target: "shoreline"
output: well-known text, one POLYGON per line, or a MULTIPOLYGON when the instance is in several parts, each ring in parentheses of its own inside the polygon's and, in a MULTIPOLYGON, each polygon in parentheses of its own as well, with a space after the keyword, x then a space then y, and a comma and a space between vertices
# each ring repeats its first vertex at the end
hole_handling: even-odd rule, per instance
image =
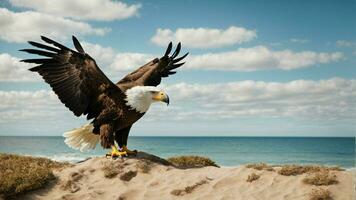
POLYGON ((346 170, 318 165, 312 166, 306 166, 298 165, 290 167, 283 165, 277 167, 262 163, 246 165, 213 167, 214 162, 209 159, 200 157, 176 158, 175 165, 164 159, 144 152, 139 152, 138 157, 129 157, 114 160, 101 157, 93 157, 81 162, 54 169, 53 172, 55 179, 48 184, 44 184, 44 188, 31 191, 19 196, 19 199, 33 199, 37 200, 48 199, 67 199, 78 200, 89 197, 103 199, 169 199, 236 199, 240 200, 265 199, 284 199, 305 200, 314 195, 329 195, 334 199, 353 200, 355 193, 355 184, 356 170, 346 170), (205 166, 208 164, 213 166, 205 166))
MULTIPOLYGON (((68 160, 62 159, 56 159, 51 156, 39 155, 37 155, 23 154, 23 156, 36 157, 40 157, 45 158, 58 162, 68 162, 72 164, 74 164, 82 162, 91 158, 95 158, 106 157, 103 155, 96 155, 90 156, 80 159, 66 159, 68 160)), ((269 163, 267 164, 275 166, 290 165, 320 165, 328 167, 340 167, 346 170, 350 170, 351 171, 356 170, 356 166, 352 167, 346 167, 335 165, 329 164, 309 163, 269 163)), ((232 168, 241 167, 252 163, 247 163, 236 165, 221 165, 218 163, 221 168, 232 168)), ((254 163, 266 163, 261 161, 257 161, 255 162, 251 162, 254 163)), ((17 154, 20 155, 22 155, 21 154, 17 154)), ((8 153, 11 154, 13 153, 8 153)))
MULTIPOLYGON (((355 167, 355 143, 354 139, 305 139, 281 139, 271 138, 267 140, 260 138, 253 138, 249 139, 243 138, 234 138, 230 139, 218 138, 183 138, 133 137, 130 141, 130 148, 154 153, 156 155, 166 158, 179 155, 197 155, 206 156, 214 160, 221 165, 226 166, 236 166, 247 163, 262 162, 277 164, 293 163, 298 164, 304 164, 337 165, 343 167, 355 167), (219 147, 213 148, 215 143, 219 143, 219 147)), ((108 150, 104 150, 98 145, 96 149, 85 152, 79 152, 71 149, 63 142, 63 138, 37 138, 33 137, 29 138, 4 138, 0 137, 0 152, 4 152, 24 154, 46 157, 56 160, 74 162, 79 161, 91 156, 101 156, 106 154, 108 150), (54 146, 56 148, 48 148, 54 146)))

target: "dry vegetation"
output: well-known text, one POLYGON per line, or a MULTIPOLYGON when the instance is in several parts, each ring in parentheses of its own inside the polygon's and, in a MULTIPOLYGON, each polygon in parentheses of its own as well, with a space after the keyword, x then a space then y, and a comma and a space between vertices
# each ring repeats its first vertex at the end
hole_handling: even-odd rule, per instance
POLYGON ((319 186, 324 185, 328 185, 337 184, 338 182, 336 175, 331 173, 327 170, 322 170, 322 171, 314 173, 309 173, 303 180, 304 183, 319 186))
POLYGON ((248 182, 252 182, 259 179, 260 177, 261 176, 254 173, 253 173, 249 175, 248 176, 248 177, 246 181, 248 182))
POLYGON ((265 163, 252 163, 254 164, 250 164, 246 165, 247 168, 251 168, 257 170, 261 170, 274 171, 273 167, 268 165, 265 163))
POLYGON ((149 173, 151 170, 153 166, 154 165, 150 162, 146 161, 139 161, 136 165, 139 171, 140 169, 140 172, 145 173, 149 173))
POLYGON ((38 158, 26 156, 22 156, 7 154, 0 154, 0 195, 9 196, 17 195, 22 193, 43 187, 51 181, 55 179, 55 177, 53 174, 52 169, 57 168, 57 169, 62 168, 69 165, 68 163, 61 163, 53 161, 49 159, 43 158, 38 158))
POLYGON ((184 189, 178 189, 171 191, 171 194, 177 196, 182 196, 186 194, 192 193, 195 189, 202 185, 206 184, 209 182, 206 180, 202 180, 198 182, 193 185, 185 187, 184 189))
POLYGON ((137 175, 137 171, 131 171, 130 169, 130 171, 123 173, 120 177, 121 180, 129 182, 127 181, 129 181, 137 175))
POLYGON ((111 161, 103 163, 102 171, 104 172, 104 176, 107 178, 113 178, 117 176, 118 174, 122 172, 123 168, 123 166, 118 162, 114 162, 111 161))
POLYGON ((300 175, 306 173, 313 173, 323 171, 340 171, 344 170, 338 167, 328 167, 313 165, 307 165, 303 166, 299 165, 285 165, 281 167, 281 169, 277 172, 281 175, 287 176, 291 176, 300 175))
POLYGON ((332 197, 330 191, 328 189, 324 189, 321 188, 317 189, 313 189, 311 193, 309 195, 309 200, 332 200, 332 197))
POLYGON ((180 156, 176 157, 173 157, 166 159, 175 166, 181 168, 194 168, 210 166, 219 167, 215 162, 208 158, 199 156, 180 156))

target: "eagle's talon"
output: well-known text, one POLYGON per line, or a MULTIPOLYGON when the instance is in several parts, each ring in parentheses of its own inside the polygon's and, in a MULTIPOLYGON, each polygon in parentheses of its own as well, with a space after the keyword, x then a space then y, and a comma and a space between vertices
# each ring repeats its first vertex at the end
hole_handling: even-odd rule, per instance
POLYGON ((136 156, 137 154, 137 150, 133 150, 133 151, 128 149, 127 146, 123 146, 122 148, 122 152, 123 151, 127 152, 128 155, 132 155, 136 156))
POLYGON ((119 157, 127 157, 128 155, 129 154, 125 151, 124 150, 120 151, 119 151, 115 145, 113 145, 111 146, 112 150, 111 152, 106 154, 106 157, 110 157, 114 159, 118 158, 119 157))

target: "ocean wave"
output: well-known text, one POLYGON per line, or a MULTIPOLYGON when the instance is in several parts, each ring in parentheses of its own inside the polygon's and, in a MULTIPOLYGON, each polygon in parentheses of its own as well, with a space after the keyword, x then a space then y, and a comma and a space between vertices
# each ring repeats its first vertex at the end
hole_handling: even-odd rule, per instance
POLYGON ((90 156, 81 154, 69 153, 63 153, 65 154, 48 155, 35 155, 41 157, 45 157, 55 161, 63 162, 67 162, 74 163, 79 162, 85 160, 89 157, 92 157, 90 156))
POLYGON ((345 167, 346 171, 350 171, 354 173, 356 173, 356 167, 349 167, 351 168, 346 168, 345 167))

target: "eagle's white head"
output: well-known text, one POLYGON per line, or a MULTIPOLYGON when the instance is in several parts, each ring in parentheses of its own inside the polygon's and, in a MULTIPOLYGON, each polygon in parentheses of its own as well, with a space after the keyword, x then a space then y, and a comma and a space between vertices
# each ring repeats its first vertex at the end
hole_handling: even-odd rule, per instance
POLYGON ((168 106, 169 102, 169 98, 167 94, 163 91, 156 87, 150 86, 136 86, 132 88, 131 88, 126 91, 126 105, 131 107, 131 108, 136 110, 138 112, 143 113, 147 111, 152 103, 155 102, 163 102, 167 103, 168 106))

